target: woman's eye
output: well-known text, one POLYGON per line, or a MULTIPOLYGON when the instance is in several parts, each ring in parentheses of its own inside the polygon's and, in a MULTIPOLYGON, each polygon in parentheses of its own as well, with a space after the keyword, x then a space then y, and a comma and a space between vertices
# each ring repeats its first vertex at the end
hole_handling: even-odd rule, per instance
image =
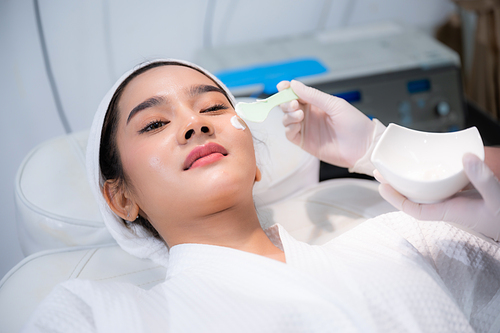
POLYGON ((156 120, 151 122, 138 132, 141 134, 143 133, 152 131, 162 127, 168 124, 170 122, 166 121, 162 121, 156 120))
POLYGON ((219 111, 228 109, 228 107, 226 105, 222 104, 216 104, 208 108, 201 111, 199 112, 202 113, 211 113, 219 111))

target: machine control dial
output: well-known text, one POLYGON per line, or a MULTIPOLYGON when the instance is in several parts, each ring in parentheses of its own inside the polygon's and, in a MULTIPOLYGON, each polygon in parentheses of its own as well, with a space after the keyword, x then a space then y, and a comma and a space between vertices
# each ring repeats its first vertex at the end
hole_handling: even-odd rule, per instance
POLYGON ((444 101, 441 101, 436 105, 435 110, 437 114, 438 115, 442 117, 449 115, 451 111, 451 108, 448 102, 444 101))

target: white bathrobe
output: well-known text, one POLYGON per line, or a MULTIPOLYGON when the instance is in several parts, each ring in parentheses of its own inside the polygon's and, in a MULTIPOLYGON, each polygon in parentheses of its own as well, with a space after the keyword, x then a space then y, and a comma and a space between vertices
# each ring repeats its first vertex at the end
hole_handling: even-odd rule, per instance
POLYGON ((279 225, 267 229, 270 239, 285 252, 287 264, 260 256, 224 247, 196 244, 177 245, 171 248, 166 280, 149 291, 129 284, 74 280, 63 283, 50 294, 34 314, 24 330, 28 332, 345 332, 500 332, 500 251, 498 246, 443 222, 420 222, 402 213, 391 213, 370 220, 322 246, 312 246, 295 240, 279 225))

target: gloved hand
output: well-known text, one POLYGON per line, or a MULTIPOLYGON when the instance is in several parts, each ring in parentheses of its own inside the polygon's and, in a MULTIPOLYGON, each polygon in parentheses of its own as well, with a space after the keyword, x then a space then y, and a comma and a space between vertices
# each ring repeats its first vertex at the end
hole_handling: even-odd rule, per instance
POLYGON ((439 221, 453 222, 469 228, 497 241, 499 241, 500 235, 500 183, 488 166, 476 156, 472 154, 465 154, 463 158, 464 171, 474 187, 473 189, 466 189, 458 193, 454 196, 442 202, 434 204, 417 204, 407 199, 389 185, 383 178, 378 171, 374 172, 376 179, 380 181, 379 191, 382 197, 396 208, 420 220, 439 221))
POLYGON ((323 161, 337 166, 350 168, 350 172, 356 172, 372 174, 374 168, 370 161, 371 150, 386 127, 376 120, 372 121, 365 115, 343 99, 324 93, 316 89, 309 87, 298 81, 281 81, 277 86, 279 91, 291 87, 299 99, 280 105, 284 113, 283 123, 285 127, 286 135, 289 140, 323 161), (364 161, 360 167, 356 168, 355 164, 360 160, 364 161))

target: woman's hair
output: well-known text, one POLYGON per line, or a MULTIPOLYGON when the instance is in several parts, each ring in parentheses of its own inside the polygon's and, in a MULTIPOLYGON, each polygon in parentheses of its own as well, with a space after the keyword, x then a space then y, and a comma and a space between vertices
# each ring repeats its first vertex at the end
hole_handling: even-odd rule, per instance
MULTIPOLYGON (((118 105, 121 97, 125 88, 133 79, 149 70, 157 67, 170 65, 183 66, 196 70, 209 78, 213 81, 206 73, 196 68, 180 63, 173 61, 156 61, 148 64, 131 73, 125 80, 123 80, 114 93, 107 109, 101 133, 99 156, 99 161, 101 173, 105 181, 108 180, 114 180, 113 186, 119 187, 132 185, 123 169, 117 143, 117 131, 119 118, 118 105)), ((135 224, 144 228, 150 235, 162 240, 161 236, 148 220, 139 215, 135 221, 123 221, 128 228, 131 224, 135 224)), ((215 81, 213 82, 224 91, 224 94, 230 103, 232 104, 231 100, 224 89, 215 81)))

